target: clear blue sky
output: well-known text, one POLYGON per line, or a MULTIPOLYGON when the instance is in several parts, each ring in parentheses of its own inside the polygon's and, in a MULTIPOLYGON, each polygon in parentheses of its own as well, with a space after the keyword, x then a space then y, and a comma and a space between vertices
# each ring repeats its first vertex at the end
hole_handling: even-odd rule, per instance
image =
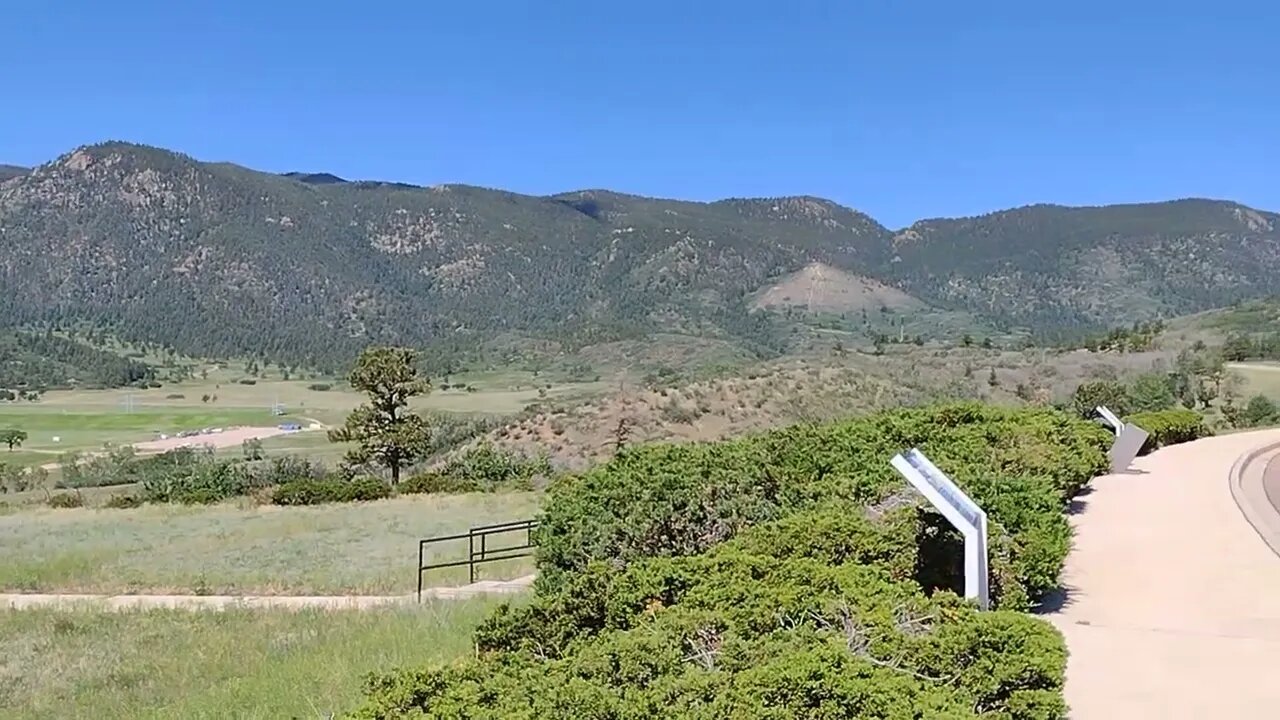
POLYGON ((312 1, 7 0, 0 9, 0 162, 36 165, 81 144, 116 138, 146 143, 271 171, 329 171, 347 177, 420 183, 463 182, 538 194, 593 187, 692 199, 813 193, 864 210, 892 227, 923 217, 977 213, 1034 202, 1086 204, 1210 195, 1280 211, 1280 3, 1213 1, 1005 2, 918 0, 561 1, 312 1))

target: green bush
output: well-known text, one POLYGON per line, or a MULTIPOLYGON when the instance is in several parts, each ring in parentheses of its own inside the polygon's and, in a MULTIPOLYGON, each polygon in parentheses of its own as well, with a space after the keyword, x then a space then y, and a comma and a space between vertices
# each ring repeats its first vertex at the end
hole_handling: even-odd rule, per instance
POLYGON ((289 481, 277 486, 271 500, 276 505, 297 506, 377 500, 390 497, 390 488, 380 479, 368 477, 359 477, 349 480, 334 476, 323 478, 304 478, 289 481))
POLYGON ((358 502, 378 500, 388 498, 391 493, 389 486, 380 479, 366 476, 354 478, 346 483, 346 490, 341 502, 358 502))
POLYGON ((501 489, 532 489, 534 479, 538 477, 549 477, 553 471, 547 458, 529 458, 519 453, 498 448, 486 442, 467 449, 450 458, 440 472, 453 480, 460 486, 468 486, 480 491, 489 492, 501 489))
POLYGON ((444 493, 457 493, 476 492, 480 490, 479 485, 474 480, 457 478, 440 473, 427 471, 415 474, 399 484, 397 491, 402 494, 444 493))
POLYGON ((140 498, 147 502, 194 504, 211 504, 244 494, 251 486, 249 474, 243 465, 229 461, 214 459, 211 454, 193 454, 177 454, 149 469, 140 483, 141 492, 140 498))
POLYGON ((482 443, 458 454, 452 458, 438 471, 420 472, 401 482, 397 489, 401 494, 438 493, 494 492, 502 490, 532 490, 535 477, 549 477, 552 471, 549 462, 544 458, 531 459, 521 454, 497 448, 487 443, 482 443))
POLYGON ((1052 720, 1066 715, 1061 691, 1067 655, 1061 637, 1049 624, 1018 612, 1055 585, 1071 539, 1064 512, 1071 496, 1105 468, 1109 434, 1098 426, 1057 411, 950 405, 892 412, 827 426, 799 426, 728 442, 629 448, 603 467, 551 484, 539 532, 539 573, 532 602, 503 606, 477 630, 478 658, 460 664, 394 672, 370 678, 367 699, 354 718, 557 717, 606 718, 674 717, 689 718, 999 718, 1003 720, 1052 720), (936 513, 924 507, 887 463, 892 454, 917 445, 983 505, 990 518, 993 612, 979 612, 950 592, 958 580, 958 539, 936 513))
POLYGON ((1130 397, 1127 389, 1122 384, 1112 381, 1100 380, 1083 383, 1077 387, 1072 396, 1072 405, 1076 413, 1081 417, 1087 419, 1093 418, 1097 407, 1104 406, 1119 416, 1123 416, 1129 412, 1130 397))
MULTIPOLYGON (((861 420, 822 426, 800 425, 753 437, 717 443, 663 444, 628 448, 604 465, 551 485, 538 533, 540 582, 553 584, 561 573, 576 571, 595 558, 623 564, 637 557, 697 554, 749 527, 836 497, 870 505, 905 484, 887 461, 896 453, 916 445, 963 487, 994 470, 1009 477, 1031 477, 1042 493, 1051 493, 1060 509, 1094 476, 1105 471, 1109 434, 1097 425, 1049 409, 1010 410, 963 404, 889 412, 861 420)), ((985 501, 981 488, 970 488, 979 502, 985 501)))
POLYGON ((308 385, 308 389, 313 391, 322 392, 329 391, 332 387, 331 383, 315 383, 308 385))
POLYGON ((240 384, 248 386, 252 386, 257 384, 257 380, 252 378, 244 378, 236 381, 240 384))
POLYGON ((83 497, 78 493, 73 492, 71 493, 58 493, 51 495, 48 499, 48 505, 53 508, 64 509, 83 507, 83 497))
POLYGON ((1164 446, 1193 441, 1213 434, 1206 424, 1203 416, 1194 410, 1184 409, 1172 409, 1159 411, 1135 413, 1124 420, 1135 424, 1148 432, 1149 436, 1139 454, 1145 454, 1164 446))

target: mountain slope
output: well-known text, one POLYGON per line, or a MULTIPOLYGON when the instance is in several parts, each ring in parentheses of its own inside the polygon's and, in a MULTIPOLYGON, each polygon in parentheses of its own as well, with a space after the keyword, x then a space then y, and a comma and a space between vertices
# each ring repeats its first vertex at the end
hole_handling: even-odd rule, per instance
POLYGON ((975 218, 926 220, 895 234, 866 215, 816 197, 683 202, 588 190, 541 198, 455 184, 423 188, 394 183, 351 182, 327 173, 270 174, 121 142, 84 147, 0 185, 0 316, 7 325, 90 323, 196 355, 261 354, 273 360, 336 368, 369 342, 393 342, 420 345, 440 357, 472 359, 491 337, 524 336, 552 341, 565 348, 648 337, 655 333, 694 334, 725 340, 765 357, 788 349, 807 314, 884 306, 969 311, 1002 325, 1051 332, 1111 325, 1162 314, 1191 312, 1273 292, 1280 273, 1280 217, 1227 202, 1200 200, 1093 208, 1031 206, 975 218))
POLYGON ((0 183, 13 178, 25 175, 31 171, 27 168, 10 165, 0 164, 0 183))
POLYGON ((926 300, 971 311, 1012 324, 1039 327, 1068 327, 1122 324, 1153 317, 1185 314, 1275 292, 1280 270, 1280 217, 1230 202, 1193 199, 1160 203, 1084 208, 1037 205, 971 218, 921 221, 892 237, 894 260, 885 270, 891 278, 926 300))
POLYGON ((293 362, 341 363, 367 342, 403 342, 462 352, 495 332, 519 331, 579 344, 637 336, 658 330, 728 336, 766 346, 775 340, 767 318, 748 315, 744 298, 770 278, 800 268, 813 254, 842 265, 873 260, 888 232, 865 216, 821 200, 789 199, 706 204, 671 202, 600 192, 540 198, 465 186, 414 188, 383 184, 334 182, 315 184, 118 142, 78 149, 0 188, 0 278, 7 289, 3 310, 14 323, 85 321, 112 326, 133 338, 167 342, 187 353, 208 354, 256 352, 293 362))

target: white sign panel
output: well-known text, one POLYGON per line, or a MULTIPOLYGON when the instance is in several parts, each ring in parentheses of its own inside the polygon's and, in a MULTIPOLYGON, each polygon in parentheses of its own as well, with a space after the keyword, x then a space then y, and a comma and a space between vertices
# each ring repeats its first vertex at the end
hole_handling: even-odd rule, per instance
POLYGON ((1101 417, 1114 428, 1116 438, 1108 453, 1112 473, 1119 473, 1128 469, 1138 454, 1148 437, 1148 433, 1141 428, 1131 423, 1126 423, 1104 406, 1099 406, 1095 409, 1101 417))
POLYGON ((1148 433, 1143 429, 1131 423, 1127 423, 1118 435, 1109 452, 1112 473, 1119 473, 1128 469, 1137 456, 1142 447, 1148 438, 1148 433))
POLYGON ((979 607, 985 610, 989 604, 989 582, 987 540, 987 518, 985 512, 975 503, 948 477, 917 449, 913 449, 895 456, 890 462, 948 521, 962 533, 965 539, 965 597, 977 600, 979 607))

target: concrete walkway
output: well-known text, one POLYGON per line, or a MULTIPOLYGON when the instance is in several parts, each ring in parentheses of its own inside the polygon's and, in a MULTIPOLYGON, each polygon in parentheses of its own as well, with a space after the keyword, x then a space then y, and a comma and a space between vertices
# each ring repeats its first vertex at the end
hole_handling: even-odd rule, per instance
MULTIPOLYGON (((1070 651, 1066 692, 1073 718, 1084 720, 1123 718, 1197 719, 1280 718, 1280 560, 1236 504, 1239 483, 1233 474, 1259 473, 1271 456, 1246 457, 1259 448, 1280 442, 1280 430, 1221 436, 1168 448, 1137 460, 1132 473, 1104 476, 1093 481, 1093 492, 1081 498, 1072 520, 1077 535, 1064 575, 1065 594, 1060 608, 1046 615, 1064 634, 1070 651)), ((1276 511, 1268 505, 1250 508, 1256 513, 1276 511)))
MULTIPOLYGON (((69 609, 89 607, 96 609, 116 610, 162 608, 175 608, 197 610, 221 610, 229 608, 330 609, 367 609, 390 605, 415 603, 415 594, 392 596, 253 596, 183 595, 105 595, 83 594, 38 594, 0 593, 0 608, 19 609, 46 607, 69 609)), ((519 593, 529 588, 534 579, 533 574, 511 580, 487 580, 464 586, 425 588, 422 597, 445 600, 464 599, 482 595, 519 593)))

